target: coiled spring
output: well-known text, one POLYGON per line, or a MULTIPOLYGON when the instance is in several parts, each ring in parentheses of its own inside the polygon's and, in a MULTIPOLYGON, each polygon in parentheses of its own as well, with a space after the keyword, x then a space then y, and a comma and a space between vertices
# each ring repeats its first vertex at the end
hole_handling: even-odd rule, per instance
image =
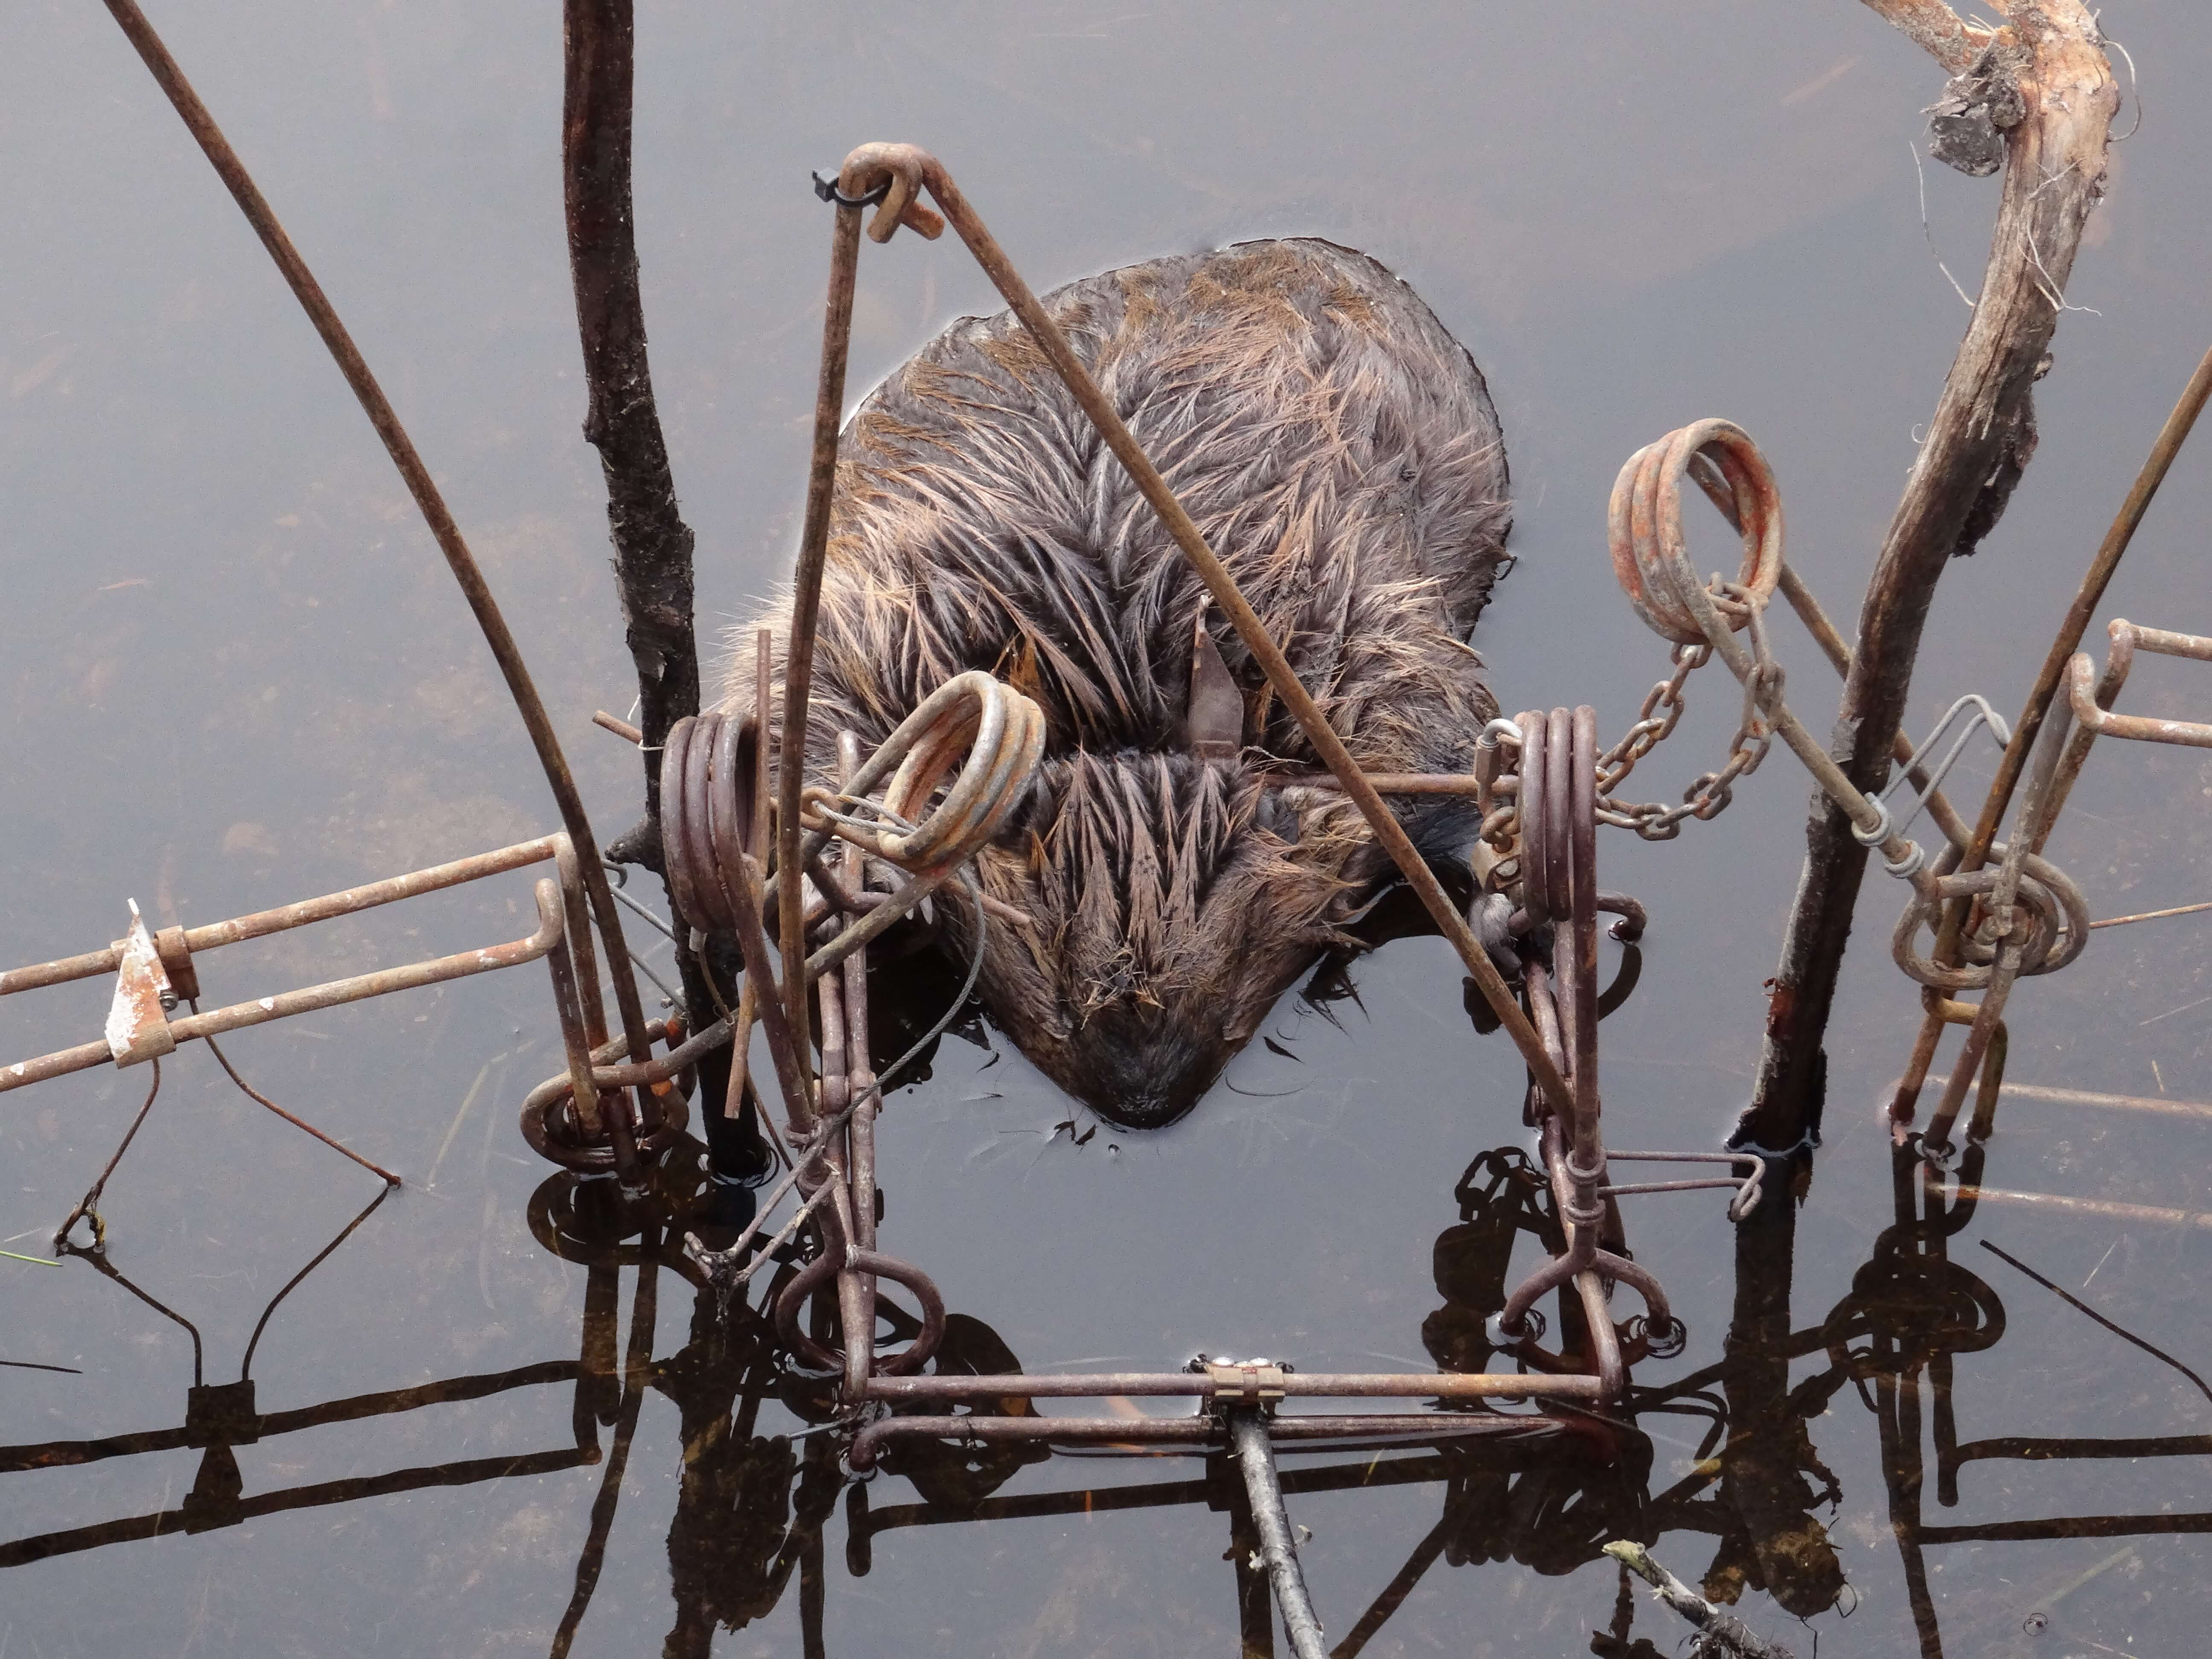
MULTIPOLYGON (((863 765, 842 792, 811 787, 803 795, 804 859, 815 859, 828 836, 838 836, 915 878, 854 927, 873 937, 915 905, 990 840, 1025 793, 1042 751, 1046 722, 1036 702, 987 673, 972 670, 951 678, 917 707, 863 765), (879 804, 868 797, 888 774, 890 780, 879 804)), ((740 914, 732 884, 761 878, 763 849, 754 842, 759 763, 753 721, 717 711, 678 721, 668 732, 662 768, 662 848, 678 916, 690 927, 712 933, 734 931, 740 914)))

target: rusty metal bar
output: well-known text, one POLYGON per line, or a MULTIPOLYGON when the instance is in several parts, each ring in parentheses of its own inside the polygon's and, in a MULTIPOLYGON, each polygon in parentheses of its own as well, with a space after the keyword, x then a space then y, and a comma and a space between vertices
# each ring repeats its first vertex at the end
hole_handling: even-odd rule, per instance
MULTIPOLYGON (((1802 623, 1839 675, 1848 680, 1854 657, 1852 647, 1845 642, 1808 586, 1786 561, 1782 564, 1778 585, 1802 623)), ((1907 775, 1915 789, 1924 795, 1926 810, 1948 840, 1963 848, 1969 844, 1972 831, 1940 789, 1930 789, 1924 768, 1908 768, 1907 775)), ((1893 755, 1899 765, 1910 763, 1915 751, 1911 740, 1901 728, 1893 737, 1893 755)))
MULTIPOLYGON (((231 193, 329 350, 405 483, 460 587, 516 704, 567 830, 577 848, 596 849, 597 840, 553 725, 511 630, 441 492, 349 333, 244 166, 135 0, 105 0, 110 11, 231 193)), ((595 918, 608 946, 609 967, 632 1058, 641 1061, 650 1056, 646 1020, 610 884, 596 856, 584 860, 582 875, 595 918)))
MULTIPOLYGON (((2174 1116, 2212 1123, 2212 1103, 2157 1097, 2103 1093, 2046 1086, 2016 1084, 2006 1080, 1998 1091, 2002 1098, 2027 1100, 2174 1116)), ((1940 1074, 1924 1079, 1926 1085, 1948 1085, 1948 1078, 1940 1074)))
MULTIPOLYGON (((1455 951, 1541 1086, 1556 1101, 1574 1097, 1502 976, 1405 831, 1322 713, 1235 581, 1037 299, 938 160, 913 145, 870 143, 853 151, 841 168, 838 190, 851 201, 887 183, 890 191, 868 228, 872 240, 885 241, 902 222, 928 235, 935 217, 915 199, 925 186, 1183 552, 1322 760, 1358 806, 1376 838, 1455 951)), ((787 811, 796 795, 797 760, 787 754, 784 777, 787 811)), ((839 206, 839 248, 858 223, 856 210, 839 206)), ((787 947, 796 916, 787 916, 787 947)), ((795 859, 785 878, 796 884, 795 859)))
POLYGON ((1978 821, 1964 870, 1974 870, 1985 859, 2051 701, 2118 563, 2179 452, 2212 392, 2212 349, 2207 349, 2167 418, 2082 579, 2037 676, 1978 821))
POLYGON ((2135 740, 2212 748, 2212 725, 2109 713, 2110 704, 2124 685, 2135 649, 2203 661, 2212 661, 2212 639, 2143 627, 2117 618, 2108 627, 2113 645, 2102 684, 2098 684, 2095 665, 2085 652, 2072 658, 2069 686, 2070 710, 2087 733, 2135 740))
MULTIPOLYGON (((371 884, 219 922, 183 930, 183 944, 195 953, 351 914, 555 858, 561 836, 548 836, 371 884)), ((120 963, 124 949, 120 942, 104 950, 0 973, 0 996, 115 971, 120 963)))
MULTIPOLYGON (((1959 868, 1968 874, 1983 866, 2051 704, 2123 555, 2212 392, 2212 349, 2207 349, 2173 407, 2070 601, 2007 745, 1959 868)), ((1893 1123, 1910 1122, 1941 1036, 1943 1020, 1933 1012, 1924 1018, 1899 1088, 1887 1111, 1893 1123)), ((1950 906, 1935 947, 1936 962, 1955 963, 1968 902, 1950 906)), ((2080 758, 2069 753, 2062 772, 2053 812, 2062 806, 2080 758)), ((2086 747, 2090 732, 2077 733, 2076 743, 2086 747)))
MULTIPOLYGON (((794 1033, 802 1033, 806 1024, 809 972, 805 955, 799 813, 804 773, 816 623, 834 488, 860 233, 859 209, 840 205, 835 211, 830 267, 805 507, 786 653, 778 785, 779 936, 787 1023, 794 1033)), ((796 1057, 805 1081, 811 1059, 801 1039, 796 1057)), ((764 734, 768 711, 763 706, 757 716, 764 734)))
MULTIPOLYGON (((523 939, 381 970, 231 1006, 167 1023, 176 1043, 319 1010, 532 962, 550 952, 562 939, 564 921, 556 884, 548 879, 538 884, 539 928, 523 939)), ((0 1092, 90 1067, 113 1057, 104 1040, 0 1068, 0 1092)))
POLYGON ((566 948, 557 946, 547 954, 558 1024, 561 1027, 577 1118, 588 1136, 596 1141, 603 1131, 599 1099, 592 1075, 592 1054, 596 1046, 586 1031, 582 1018, 574 964, 566 948))
MULTIPOLYGON (((1006 1398, 1171 1397, 1211 1401, 1218 1386, 1207 1373, 1176 1371, 1073 1374, 936 1375, 923 1376, 873 1376, 868 1381, 867 1398, 894 1402, 943 1401, 957 1401, 1006 1398)), ((1312 1373, 1285 1371, 1277 1384, 1286 1397, 1437 1399, 1449 1401, 1529 1398, 1584 1400, 1599 1398, 1599 1379, 1594 1376, 1481 1373, 1312 1373)))

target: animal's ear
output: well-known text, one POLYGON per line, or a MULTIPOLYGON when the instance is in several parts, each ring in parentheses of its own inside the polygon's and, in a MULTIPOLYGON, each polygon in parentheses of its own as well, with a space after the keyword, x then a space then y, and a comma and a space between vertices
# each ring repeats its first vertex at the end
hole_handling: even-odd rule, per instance
POLYGON ((1244 713, 1243 696, 1205 624, 1205 606, 1201 604, 1194 628, 1185 730, 1187 747, 1200 759, 1233 759, 1241 749, 1244 713))

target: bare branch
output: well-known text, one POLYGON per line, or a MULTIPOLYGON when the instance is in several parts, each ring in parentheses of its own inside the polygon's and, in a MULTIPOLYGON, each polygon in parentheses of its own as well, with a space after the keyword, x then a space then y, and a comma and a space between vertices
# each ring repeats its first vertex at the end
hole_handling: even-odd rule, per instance
MULTIPOLYGON (((1871 793, 1886 779, 1934 588, 1951 556, 1971 554, 1996 525, 2036 444, 2032 386, 2050 368, 2049 350, 2084 223, 2102 193, 2117 88, 2093 14, 2078 0, 2014 0, 2001 52, 1976 55, 1981 77, 2008 76, 2004 104, 2016 87, 2020 118, 2002 128, 2006 170, 1992 248, 1969 330, 1960 346, 1863 605, 1858 641, 1831 747, 1856 785, 1871 793)), ((1826 1070, 1821 1042, 1867 856, 1841 812, 1820 801, 1808 828, 1808 854, 1776 980, 1756 1092, 1738 1137, 1780 1149, 1817 1130, 1826 1070)), ((1951 15, 1939 5, 1867 1, 1900 27, 1951 15)))
POLYGON ((1991 32, 1968 24, 1941 0, 1863 0, 1869 6, 1931 55, 1954 75, 1966 69, 1994 37, 1991 32))

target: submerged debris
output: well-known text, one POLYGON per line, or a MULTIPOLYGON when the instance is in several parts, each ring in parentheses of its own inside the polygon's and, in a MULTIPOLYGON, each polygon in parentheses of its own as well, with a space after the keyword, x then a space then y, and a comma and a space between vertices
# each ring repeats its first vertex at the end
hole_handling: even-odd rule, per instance
POLYGON ((1693 1655, 1728 1656, 1735 1659, 1794 1659, 1790 1650, 1760 1638, 1731 1614, 1705 1600, 1654 1559, 1644 1545, 1630 1540, 1618 1540, 1603 1546, 1603 1551, 1656 1588, 1656 1598, 1698 1627, 1699 1632, 1688 1651, 1693 1655))

